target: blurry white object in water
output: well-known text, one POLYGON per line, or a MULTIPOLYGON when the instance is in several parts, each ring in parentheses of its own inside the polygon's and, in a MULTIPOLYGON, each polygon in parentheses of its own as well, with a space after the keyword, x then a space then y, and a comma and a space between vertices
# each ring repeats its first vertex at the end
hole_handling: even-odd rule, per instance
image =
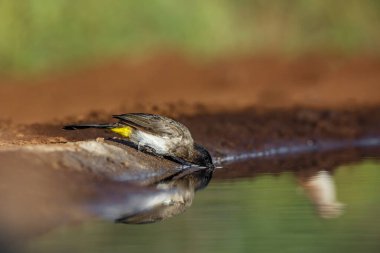
POLYGON ((344 205, 338 201, 337 201, 335 185, 334 181, 331 175, 326 171, 319 171, 316 175, 309 177, 305 178, 301 178, 300 183, 303 188, 315 206, 320 217, 325 218, 334 218, 338 217, 343 213, 344 205))

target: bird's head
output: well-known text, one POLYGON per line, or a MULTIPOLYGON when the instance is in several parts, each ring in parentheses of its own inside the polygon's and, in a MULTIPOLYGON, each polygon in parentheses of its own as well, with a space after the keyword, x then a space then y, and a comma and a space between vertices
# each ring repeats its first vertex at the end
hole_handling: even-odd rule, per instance
POLYGON ((210 154, 207 150, 207 149, 202 146, 198 144, 194 144, 194 150, 192 162, 193 163, 197 165, 206 167, 210 168, 214 168, 214 166, 211 155, 210 154))

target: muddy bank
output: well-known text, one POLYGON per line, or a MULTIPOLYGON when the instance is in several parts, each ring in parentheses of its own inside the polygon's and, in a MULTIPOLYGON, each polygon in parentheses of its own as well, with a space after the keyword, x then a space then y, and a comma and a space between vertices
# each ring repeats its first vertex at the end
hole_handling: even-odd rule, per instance
POLYGON ((168 53, 154 56, 136 61, 121 59, 112 62, 102 63, 80 70, 63 70, 59 73, 54 73, 25 79, 0 77, 0 117, 16 123, 52 123, 72 116, 86 119, 86 115, 91 112, 105 112, 109 114, 115 114, 136 111, 170 114, 193 114, 203 110, 214 112, 234 111, 249 107, 272 107, 283 108, 296 105, 331 108, 350 108, 354 106, 366 106, 380 103, 380 58, 366 55, 347 56, 312 54, 295 57, 286 57, 277 55, 234 57, 205 62, 201 62, 185 58, 177 54, 168 53))
MULTIPOLYGON (((333 169, 338 164, 358 161, 364 156, 377 156, 376 152, 370 151, 363 153, 352 142, 365 138, 380 137, 380 107, 373 106, 371 107, 360 107, 353 109, 317 109, 300 107, 288 109, 265 109, 251 108, 236 112, 214 113, 203 112, 198 115, 181 115, 175 118, 189 127, 195 140, 209 150, 215 161, 222 157, 242 154, 240 153, 266 151, 275 148, 284 147, 290 149, 309 148, 308 144, 314 147, 304 155, 295 154, 290 151, 281 157, 269 153, 262 159, 255 159, 251 162, 240 162, 236 165, 227 165, 216 174, 217 178, 228 178, 254 175, 258 172, 275 172, 305 170, 312 167, 316 168, 333 169), (338 149, 329 149, 327 145, 343 145, 338 149), (336 153, 326 153, 326 149, 336 153), (342 156, 338 151, 344 149, 342 156), (231 167, 237 167, 238 169, 227 169, 231 167)), ((5 149, 11 146, 18 147, 42 144, 63 145, 67 142, 88 141, 93 141, 100 137, 105 139, 117 136, 105 130, 92 129, 73 131, 64 131, 61 126, 78 121, 67 120, 60 123, 52 124, 15 125, 11 123, 3 122, 1 126, 1 144, 0 149, 5 149)), ((140 162, 153 170, 171 165, 164 161, 126 147, 131 157, 126 163, 132 164, 140 162)), ((109 115, 105 113, 93 113, 79 122, 107 122, 111 120, 109 115)), ((116 172, 116 167, 110 164, 111 174, 116 172)), ((51 163, 58 161, 60 157, 54 157, 51 163)), ((92 152, 88 152, 88 161, 92 152)), ((95 162, 88 162, 89 166, 95 162)))
MULTIPOLYGON (((334 139, 352 139, 364 136, 378 135, 380 131, 380 107, 375 105, 370 107, 360 107, 349 109, 320 109, 301 107, 282 109, 276 109, 250 108, 234 112, 212 113, 201 111, 196 115, 186 115, 172 116, 170 113, 166 114, 185 124, 190 130, 195 140, 205 146, 215 155, 224 155, 233 152, 242 152, 272 145, 288 144, 300 142, 334 139)), ((15 145, 49 143, 64 143, 68 141, 77 141, 95 139, 99 137, 108 138, 117 136, 106 130, 92 129, 73 131, 66 131, 61 128, 66 124, 84 122, 90 123, 109 122, 115 122, 109 114, 100 112, 88 114, 85 118, 72 118, 49 124, 42 124, 20 125, 4 121, 0 123, 1 137, 1 145, 15 145)))

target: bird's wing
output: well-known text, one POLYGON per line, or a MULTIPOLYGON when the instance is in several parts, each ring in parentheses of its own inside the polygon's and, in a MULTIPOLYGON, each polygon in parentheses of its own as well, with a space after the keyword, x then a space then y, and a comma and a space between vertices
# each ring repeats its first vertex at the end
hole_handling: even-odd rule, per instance
POLYGON ((149 132, 149 133, 160 136, 177 137, 182 137, 190 135, 189 130, 183 125, 169 118, 163 116, 150 114, 138 113, 128 113, 130 114, 113 115, 114 118, 119 119, 122 123, 143 131, 149 132))

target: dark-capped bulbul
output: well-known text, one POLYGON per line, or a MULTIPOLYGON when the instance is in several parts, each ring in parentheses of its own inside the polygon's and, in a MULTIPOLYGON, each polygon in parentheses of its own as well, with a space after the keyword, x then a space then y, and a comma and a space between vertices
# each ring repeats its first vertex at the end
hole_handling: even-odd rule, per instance
POLYGON ((71 130, 91 128, 99 128, 108 129, 126 138, 131 142, 136 145, 139 150, 147 151, 159 156, 167 156, 183 163, 189 163, 206 167, 212 167, 213 165, 212 159, 208 151, 200 145, 195 143, 188 128, 182 124, 170 118, 160 115, 141 113, 127 113, 129 114, 114 115, 112 116, 120 121, 116 123, 104 124, 80 124, 68 125, 63 128, 66 130, 71 130))

